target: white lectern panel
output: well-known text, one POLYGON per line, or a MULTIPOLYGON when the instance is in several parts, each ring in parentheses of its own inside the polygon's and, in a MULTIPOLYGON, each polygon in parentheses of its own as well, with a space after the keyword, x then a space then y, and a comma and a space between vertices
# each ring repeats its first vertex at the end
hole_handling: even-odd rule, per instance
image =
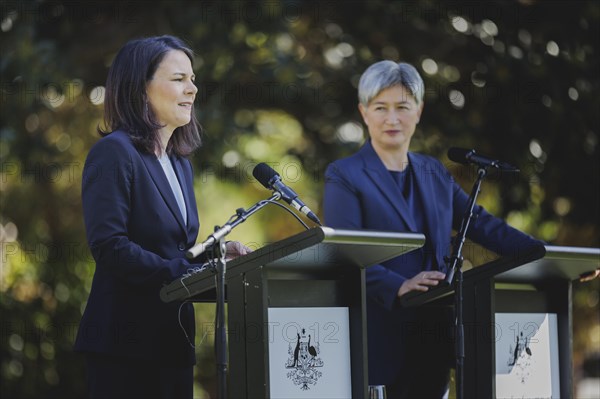
POLYGON ((333 398, 346 399, 352 397, 351 376, 349 320, 348 307, 321 307, 299 308, 268 308, 270 397, 275 399, 290 398, 333 398))
POLYGON ((557 315, 552 313, 496 313, 495 317, 496 353, 496 398, 560 398, 560 383, 558 349, 557 315))

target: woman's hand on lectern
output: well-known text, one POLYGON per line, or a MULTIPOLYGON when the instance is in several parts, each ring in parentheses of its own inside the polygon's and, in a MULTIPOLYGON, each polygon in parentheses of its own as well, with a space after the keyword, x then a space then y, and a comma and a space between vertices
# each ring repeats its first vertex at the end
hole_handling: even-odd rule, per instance
POLYGON ((441 272, 437 271, 423 271, 413 277, 413 278, 405 280, 399 289, 397 296, 400 297, 405 294, 411 291, 427 291, 429 287, 436 286, 440 283, 438 282, 445 278, 445 274, 441 272))
POLYGON ((226 244, 226 259, 231 260, 237 258, 237 257, 246 255, 252 252, 252 250, 238 241, 228 241, 226 244))

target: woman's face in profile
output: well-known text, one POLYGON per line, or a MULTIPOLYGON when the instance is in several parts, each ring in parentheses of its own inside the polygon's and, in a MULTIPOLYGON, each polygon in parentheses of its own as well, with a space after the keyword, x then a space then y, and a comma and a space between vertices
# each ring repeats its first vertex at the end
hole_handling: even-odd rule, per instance
POLYGON ((157 121, 163 125, 163 130, 171 133, 178 127, 186 125, 190 122, 194 99, 198 90, 194 83, 195 78, 190 60, 184 52, 179 50, 171 50, 164 57, 148 84, 146 89, 148 100, 157 121))
POLYGON ((377 148, 392 150, 403 148, 407 150, 415 130, 416 126, 420 119, 422 108, 422 104, 418 105, 412 94, 403 86, 397 85, 383 90, 369 102, 368 106, 359 105, 359 109, 363 118, 364 122, 367 126, 373 145, 377 148))

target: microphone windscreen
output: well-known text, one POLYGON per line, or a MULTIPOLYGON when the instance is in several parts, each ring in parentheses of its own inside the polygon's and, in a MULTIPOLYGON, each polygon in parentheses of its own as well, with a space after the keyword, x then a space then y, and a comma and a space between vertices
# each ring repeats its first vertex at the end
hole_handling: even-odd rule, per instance
POLYGON ((447 155, 449 159, 455 162, 464 164, 468 164, 468 162, 467 155, 473 151, 462 148, 453 147, 448 150, 447 155))
POLYGON ((253 175, 266 189, 271 189, 270 182, 275 176, 278 176, 278 173, 271 167, 264 163, 259 163, 253 170, 253 175))

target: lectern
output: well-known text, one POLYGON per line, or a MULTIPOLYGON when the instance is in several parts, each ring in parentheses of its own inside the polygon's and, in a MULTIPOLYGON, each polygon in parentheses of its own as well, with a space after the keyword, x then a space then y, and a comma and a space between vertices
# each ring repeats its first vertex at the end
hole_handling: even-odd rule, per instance
MULTIPOLYGON (((592 273, 600 267, 600 248, 541 246, 518 258, 501 258, 481 266, 476 267, 464 273, 464 316, 465 338, 464 392, 465 398, 507 398, 511 397, 528 398, 573 398, 572 363, 572 282, 592 273)), ((453 294, 452 286, 408 298, 403 301, 404 306, 425 306, 447 302, 453 294)))
MULTIPOLYGON (((364 398, 367 394, 368 379, 367 366, 365 268, 421 247, 426 239, 422 234, 340 230, 323 227, 313 228, 259 249, 250 254, 228 262, 226 275, 229 364, 228 391, 231 398, 364 398)), ((161 291, 161 299, 166 302, 187 300, 198 301, 211 300, 211 292, 214 286, 214 274, 207 269, 165 286, 161 291)))

